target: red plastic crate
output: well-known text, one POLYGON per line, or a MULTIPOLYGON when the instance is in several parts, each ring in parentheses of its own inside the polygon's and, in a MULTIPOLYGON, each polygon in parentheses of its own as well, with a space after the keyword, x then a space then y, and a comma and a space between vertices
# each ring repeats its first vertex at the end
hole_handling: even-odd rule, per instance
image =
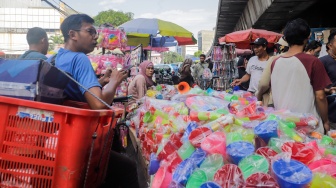
POLYGON ((113 131, 108 134, 111 126, 115 126, 118 117, 122 114, 123 110, 119 108, 113 110, 92 110, 86 109, 83 103, 70 102, 63 106, 0 96, 0 187, 21 187, 44 188, 55 187, 66 188, 89 187, 98 187, 104 180, 108 162, 109 152, 112 144, 113 136, 113 131), (93 136, 96 131, 96 138, 93 143, 93 136), (91 159, 90 152, 92 150, 91 159))

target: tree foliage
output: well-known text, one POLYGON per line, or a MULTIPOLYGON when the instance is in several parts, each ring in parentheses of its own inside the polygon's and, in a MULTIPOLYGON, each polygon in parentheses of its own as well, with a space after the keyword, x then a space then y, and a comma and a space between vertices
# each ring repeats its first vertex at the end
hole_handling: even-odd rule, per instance
POLYGON ((181 62, 183 61, 183 57, 179 54, 178 53, 169 51, 170 52, 164 52, 163 56, 163 60, 165 64, 169 64, 177 62, 181 62))
POLYGON ((117 11, 113 10, 110 9, 110 10, 99 12, 98 15, 93 18, 95 22, 95 25, 100 25, 106 23, 112 24, 112 25, 116 27, 119 26, 124 23, 133 19, 134 15, 134 13, 130 12, 117 11))
POLYGON ((199 50, 194 53, 194 57, 198 57, 203 53, 201 52, 203 51, 199 50))
POLYGON ((49 39, 49 51, 54 50, 56 46, 61 45, 59 44, 64 44, 64 39, 63 35, 52 35, 54 36, 50 36, 49 39))

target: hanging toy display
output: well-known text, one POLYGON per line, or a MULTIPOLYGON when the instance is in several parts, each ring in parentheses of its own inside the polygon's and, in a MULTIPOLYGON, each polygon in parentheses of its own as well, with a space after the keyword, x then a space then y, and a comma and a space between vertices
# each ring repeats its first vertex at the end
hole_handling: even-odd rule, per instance
POLYGON ((213 84, 213 89, 217 90, 222 91, 226 90, 231 87, 230 83, 233 79, 237 73, 236 68, 236 61, 237 56, 235 46, 235 44, 226 44, 223 46, 218 46, 214 47, 212 52, 212 56, 214 63, 213 74, 214 76, 212 86, 213 84))
POLYGON ((97 29, 99 36, 97 40, 98 44, 97 46, 103 48, 112 50, 116 48, 125 48, 127 45, 127 39, 125 31, 122 29, 117 29, 112 26, 113 25, 108 24, 104 24, 97 29))

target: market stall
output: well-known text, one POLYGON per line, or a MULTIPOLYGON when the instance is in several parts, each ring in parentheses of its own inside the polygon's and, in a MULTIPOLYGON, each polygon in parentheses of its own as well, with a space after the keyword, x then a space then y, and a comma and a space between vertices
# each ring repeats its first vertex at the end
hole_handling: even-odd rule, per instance
POLYGON ((148 181, 153 188, 162 187, 279 187, 336 187, 336 163, 335 132, 331 131, 326 136, 313 130, 319 125, 317 118, 309 114, 291 112, 284 109, 279 111, 261 105, 251 93, 239 90, 217 91, 211 89, 203 90, 198 87, 189 89, 187 84, 183 83, 177 86, 160 85, 147 92, 147 96, 142 99, 142 103, 136 111, 132 119, 131 137, 146 168, 150 177, 148 181))

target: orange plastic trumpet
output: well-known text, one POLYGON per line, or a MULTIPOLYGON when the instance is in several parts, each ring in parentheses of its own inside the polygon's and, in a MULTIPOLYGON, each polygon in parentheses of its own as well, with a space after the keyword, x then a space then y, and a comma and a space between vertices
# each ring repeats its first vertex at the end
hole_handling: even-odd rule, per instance
POLYGON ((180 82, 177 86, 177 88, 180 94, 184 94, 188 92, 189 92, 190 88, 189 84, 186 82, 180 82))

